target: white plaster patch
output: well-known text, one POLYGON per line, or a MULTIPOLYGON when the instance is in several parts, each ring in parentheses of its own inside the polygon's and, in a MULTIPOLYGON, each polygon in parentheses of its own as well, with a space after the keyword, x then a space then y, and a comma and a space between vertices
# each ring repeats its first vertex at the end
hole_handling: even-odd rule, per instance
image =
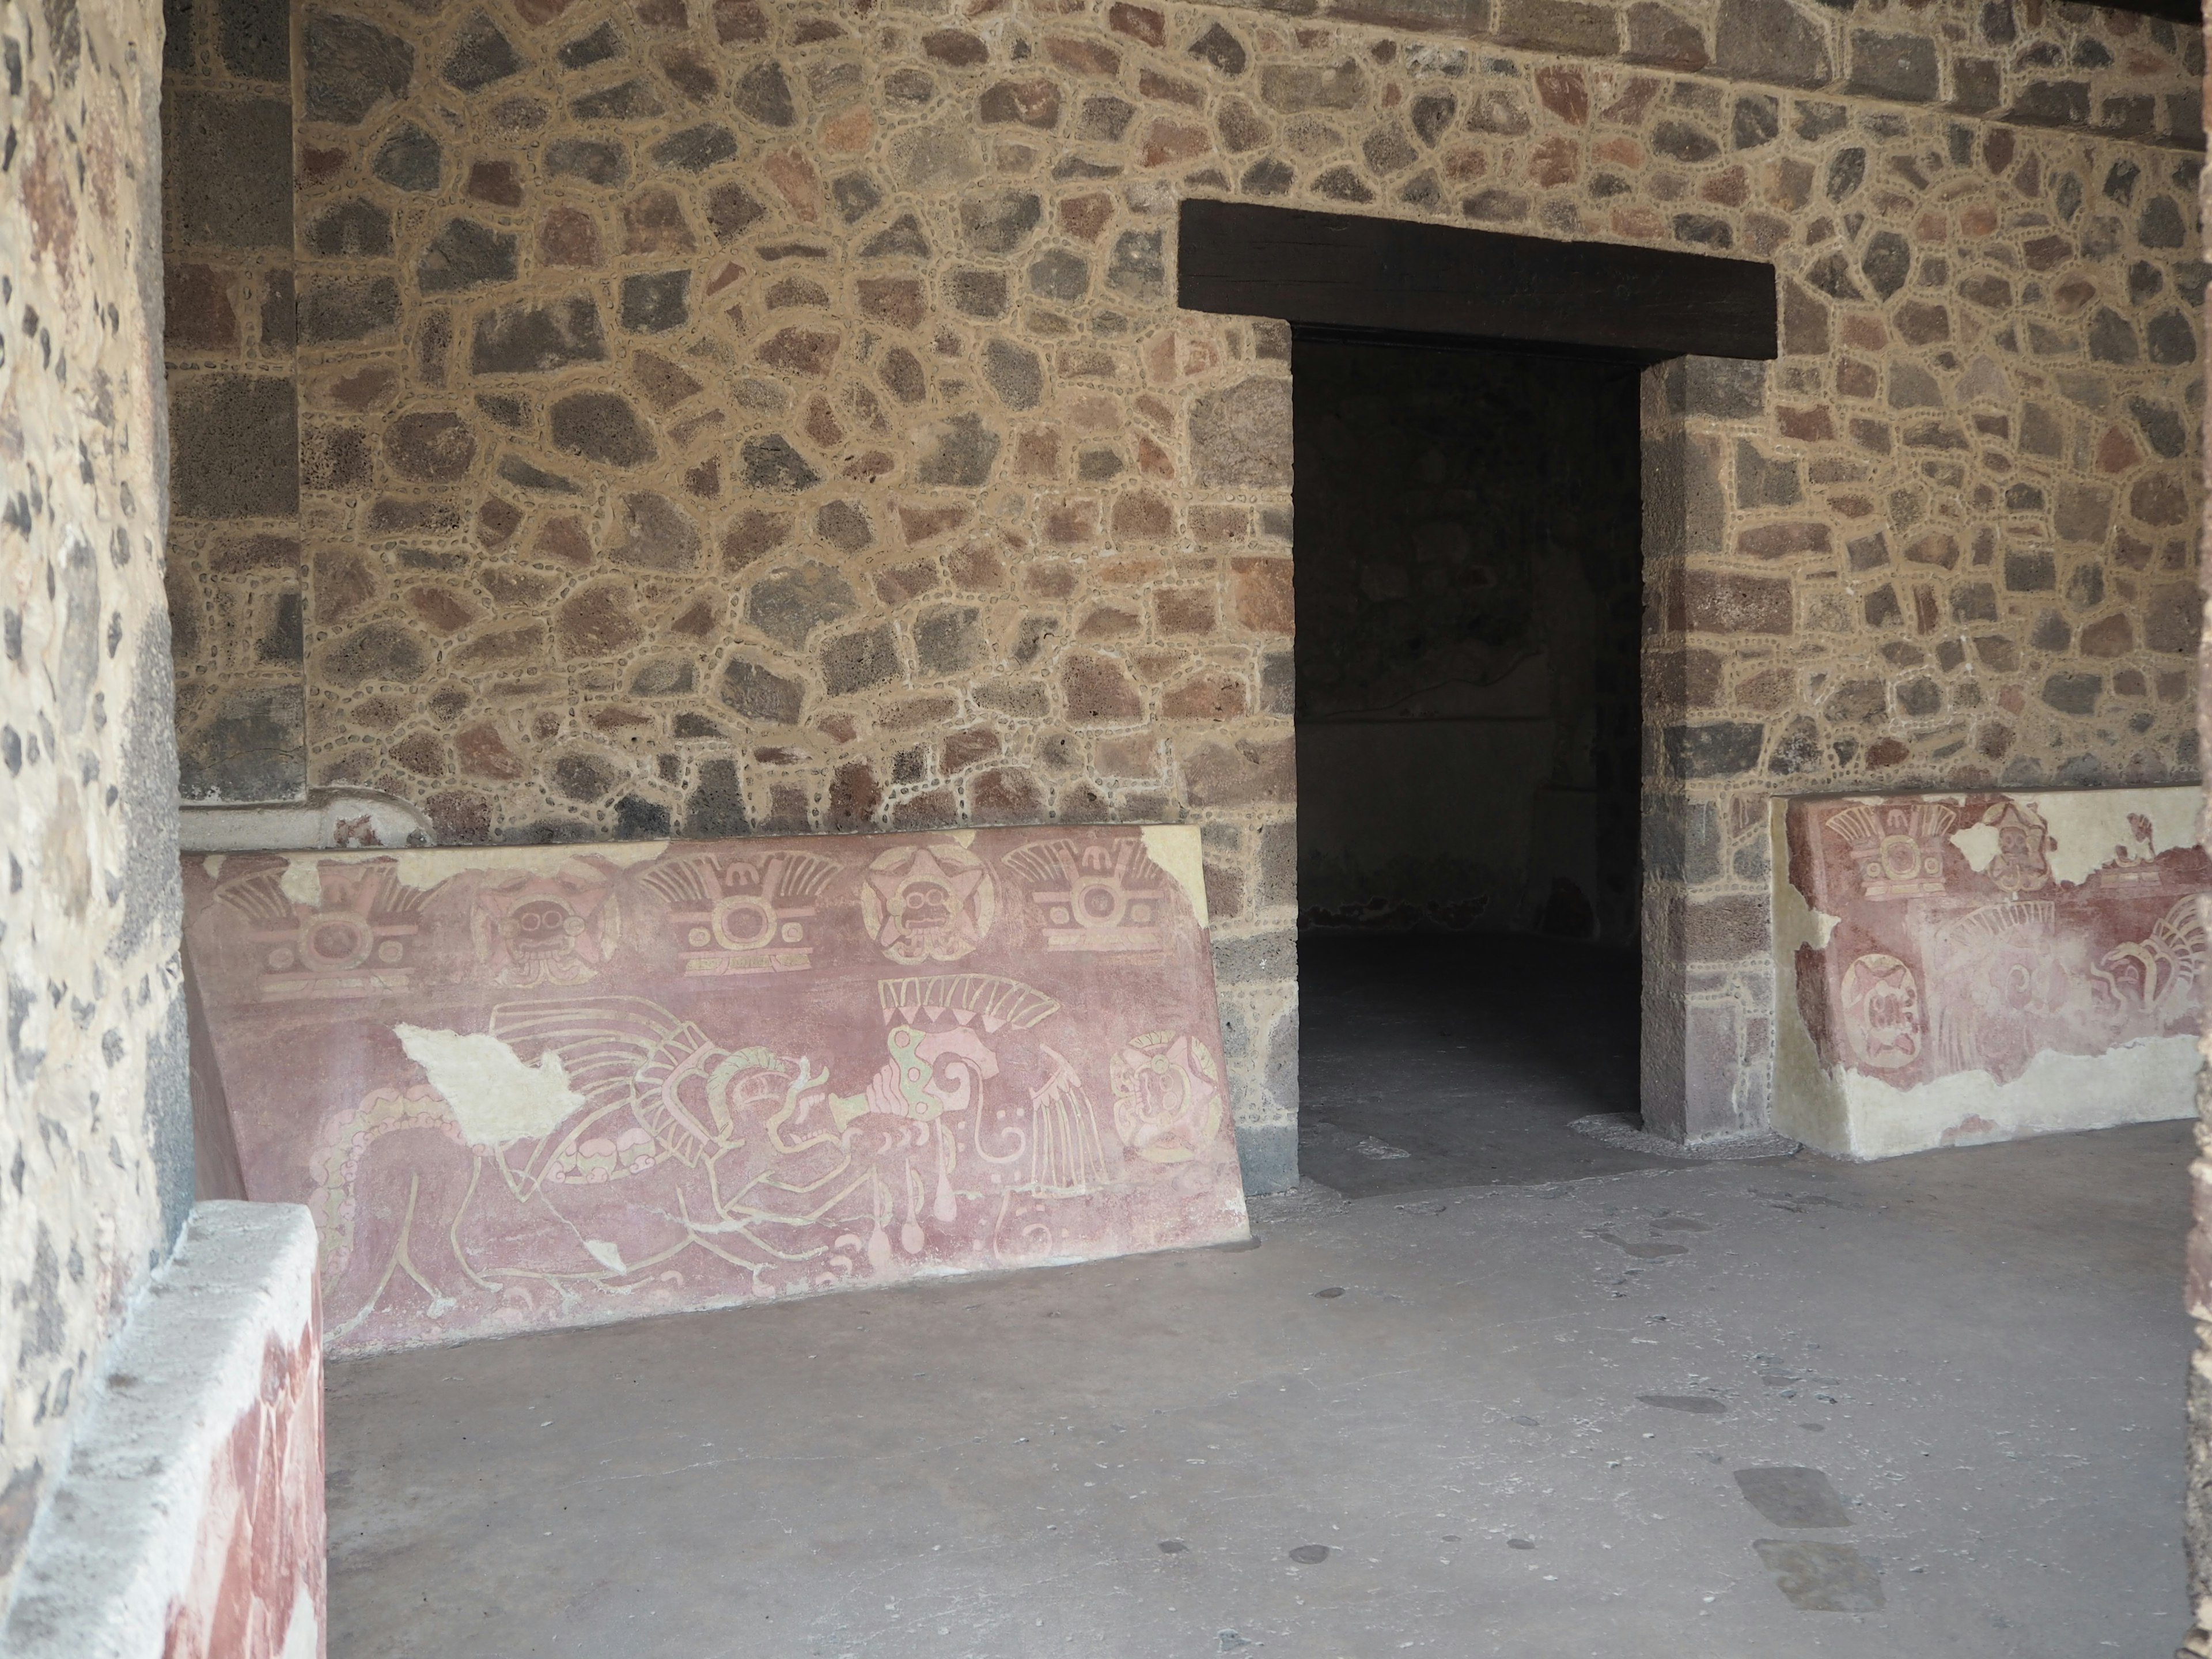
POLYGON ((627 1271, 621 1251, 617 1244, 609 1241, 592 1239, 584 1241, 584 1249, 611 1271, 619 1273, 627 1271))
POLYGON ((2156 850, 2197 845, 2197 815, 2203 797, 2196 788, 2142 788, 2059 793, 2030 798, 2047 824, 2052 843, 2048 848, 2048 861, 2056 879, 2076 884, 2115 859, 2115 848, 2124 848, 2132 856, 2143 856, 2148 850, 2136 841, 2129 817, 2135 813, 2148 818, 2156 850))
POLYGON ((323 1659, 324 1647, 314 1607, 313 1592, 309 1587, 302 1583, 295 1588, 295 1596, 288 1618, 285 1637, 278 1659, 323 1659))
POLYGON ((1204 882, 1200 831, 1194 825, 1146 825, 1141 830, 1146 856, 1183 890, 1200 927, 1211 926, 1204 882))
POLYGON ((401 1024, 392 1028, 410 1058, 423 1067, 432 1085, 449 1105, 465 1139, 473 1145, 488 1145, 545 1135, 585 1102, 571 1089, 559 1055, 548 1051, 534 1067, 525 1065, 511 1048, 488 1034, 460 1034, 401 1024))
MULTIPOLYGON (((2184 787, 2087 790, 2039 793, 2011 793, 2011 798, 2034 811, 2048 827, 2047 862, 2055 880, 2075 884, 2114 860, 2116 847, 2136 857, 2197 844, 2201 793, 2184 787), (2144 817, 2151 826, 2153 849, 2137 842, 2130 815, 2144 817)), ((1985 873, 1998 850, 1998 831, 1992 826, 1976 822, 1954 832, 1949 838, 1976 873, 1985 873)))
POLYGON ((2000 833, 1995 827, 1978 822, 1954 833, 1948 837, 1976 874, 1984 874, 2000 848, 2000 833))
POLYGON ((1969 1146, 2039 1135, 2185 1118, 2195 1115, 2194 1088, 2199 1057, 2195 1036, 2181 1035, 2141 1040, 2093 1056, 2042 1051, 2020 1076, 2000 1085, 1985 1071, 1958 1073, 1904 1090, 1847 1067, 1836 1075, 1848 1116, 1848 1144, 1820 1149, 1853 1158, 1884 1158, 1948 1145, 1969 1146))

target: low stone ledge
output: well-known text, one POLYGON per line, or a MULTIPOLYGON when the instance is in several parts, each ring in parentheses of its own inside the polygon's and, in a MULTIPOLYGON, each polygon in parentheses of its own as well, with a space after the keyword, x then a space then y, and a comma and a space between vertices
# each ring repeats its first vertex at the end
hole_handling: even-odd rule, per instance
POLYGON ((106 1354, 63 1474, 33 1526, 0 1644, 11 1659, 319 1659, 325 1650, 325 1594, 322 1386, 315 1231, 304 1206, 205 1201, 196 1207, 174 1255, 141 1295, 106 1354))

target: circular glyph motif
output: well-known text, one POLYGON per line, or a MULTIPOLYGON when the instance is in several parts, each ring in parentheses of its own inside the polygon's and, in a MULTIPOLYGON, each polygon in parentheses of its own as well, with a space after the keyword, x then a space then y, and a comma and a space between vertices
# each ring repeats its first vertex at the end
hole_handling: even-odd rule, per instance
POLYGON ((1887 954, 1873 953, 1855 959, 1844 972, 1841 990, 1844 1024, 1854 1054, 1863 1064, 1882 1071, 1904 1067, 1919 1058, 1923 1043, 1923 1015, 1916 976, 1907 963, 1887 954))

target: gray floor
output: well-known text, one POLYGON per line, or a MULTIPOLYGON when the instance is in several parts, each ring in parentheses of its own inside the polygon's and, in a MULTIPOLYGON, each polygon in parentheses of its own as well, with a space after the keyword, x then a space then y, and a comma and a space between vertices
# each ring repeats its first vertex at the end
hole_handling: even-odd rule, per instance
POLYGON ((1257 1248, 1161 1255, 341 1364, 329 1377, 332 1656, 1106 1656, 1158 1659, 1262 1649, 1281 1656, 1911 1656, 2166 1659, 2186 1626, 2179 1538, 2186 1325, 2179 1307, 2187 1127, 2160 1125, 1851 1167, 1802 1157, 1767 1166, 1675 1166, 1531 1186, 1485 1185, 1346 1201, 1317 1188, 1263 1207, 1257 1248))
POLYGON ((1658 1167, 1666 1162, 1565 1131, 1577 1117, 1638 1110, 1639 966, 1634 952, 1532 935, 1307 933, 1300 937, 1302 1170, 1349 1197, 1476 1184, 1523 1184, 1658 1167))

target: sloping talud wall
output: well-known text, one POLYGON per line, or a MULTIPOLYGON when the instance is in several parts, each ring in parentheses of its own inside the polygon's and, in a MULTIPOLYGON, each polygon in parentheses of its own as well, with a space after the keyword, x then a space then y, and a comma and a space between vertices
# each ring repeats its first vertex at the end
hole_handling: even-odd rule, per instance
POLYGON ((2202 897, 2212 890, 2212 860, 2198 842, 2198 790, 2166 788, 2065 793, 1989 793, 1802 799, 1777 803, 1776 949, 1782 1018, 1775 1124, 1785 1133, 1832 1154, 1861 1158, 2192 1115, 2207 948, 2202 897))
POLYGON ((1243 1238, 1246 1215, 1219 1049, 1196 830, 1175 827, 612 844, 592 848, 189 858, 186 933, 249 1195, 308 1204, 319 1228, 331 1350, 348 1353, 981 1270, 1243 1238))

